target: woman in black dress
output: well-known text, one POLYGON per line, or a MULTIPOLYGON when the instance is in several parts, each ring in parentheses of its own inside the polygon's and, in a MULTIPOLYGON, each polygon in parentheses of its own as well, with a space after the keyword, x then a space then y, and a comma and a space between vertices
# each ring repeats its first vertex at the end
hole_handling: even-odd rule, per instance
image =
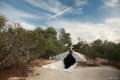
POLYGON ((66 69, 67 69, 72 65, 75 63, 76 63, 76 61, 74 57, 72 55, 72 50, 69 50, 69 54, 65 57, 67 58, 64 58, 64 64, 66 69))

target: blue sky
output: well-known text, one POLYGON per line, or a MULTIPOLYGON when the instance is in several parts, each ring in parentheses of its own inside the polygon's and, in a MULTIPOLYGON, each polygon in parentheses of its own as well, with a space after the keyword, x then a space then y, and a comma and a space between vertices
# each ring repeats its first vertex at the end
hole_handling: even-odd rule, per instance
POLYGON ((4 14, 8 19, 12 21, 16 21, 20 22, 23 26, 24 28, 29 29, 33 29, 36 27, 34 26, 45 28, 52 26, 56 28, 57 30, 61 28, 65 28, 67 32, 69 32, 71 35, 73 43, 75 43, 77 42, 77 38, 81 38, 84 40, 88 41, 92 41, 99 38, 100 39, 105 40, 107 39, 111 41, 116 41, 120 39, 120 14, 120 0, 0 0, 0 13, 4 14))

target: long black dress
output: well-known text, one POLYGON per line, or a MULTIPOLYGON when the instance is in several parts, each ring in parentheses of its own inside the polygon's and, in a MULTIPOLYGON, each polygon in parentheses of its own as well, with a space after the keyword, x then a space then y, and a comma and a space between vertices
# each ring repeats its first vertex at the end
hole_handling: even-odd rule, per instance
POLYGON ((64 64, 66 69, 70 68, 69 67, 75 63, 76 63, 76 61, 74 57, 73 58, 72 54, 68 54, 66 58, 64 58, 64 64))

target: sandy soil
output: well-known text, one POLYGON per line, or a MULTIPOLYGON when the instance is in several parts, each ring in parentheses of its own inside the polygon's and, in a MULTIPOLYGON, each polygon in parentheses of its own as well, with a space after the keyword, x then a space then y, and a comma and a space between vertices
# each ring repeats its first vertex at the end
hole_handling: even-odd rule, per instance
POLYGON ((72 72, 58 71, 54 70, 46 69, 39 67, 34 67, 34 73, 30 74, 28 75, 30 76, 25 79, 28 80, 120 80, 120 70, 118 70, 112 67, 106 66, 102 66, 100 67, 78 67, 72 72))

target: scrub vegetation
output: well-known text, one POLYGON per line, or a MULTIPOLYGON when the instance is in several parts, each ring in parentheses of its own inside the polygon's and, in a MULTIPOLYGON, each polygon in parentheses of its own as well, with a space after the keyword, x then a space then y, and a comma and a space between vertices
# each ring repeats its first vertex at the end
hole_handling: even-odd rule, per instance
MULTIPOLYGON (((48 29, 43 29, 39 27, 34 30, 26 30, 21 27, 20 23, 13 23, 12 25, 7 23, 9 20, 6 19, 4 15, 0 14, 0 69, 4 69, 9 67, 24 66, 28 64, 30 62, 35 59, 46 59, 53 56, 68 50, 71 44, 71 40, 70 33, 66 33, 65 29, 61 28, 58 32, 55 28, 51 27, 46 28, 48 29), (59 32, 59 37, 57 37, 57 36, 59 32)), ((103 41, 99 39, 96 40, 90 43, 88 43, 79 39, 79 41, 77 44, 73 45, 75 51, 79 52, 83 54, 87 57, 87 59, 94 62, 98 57, 107 59, 108 60, 110 64, 115 64, 120 65, 120 42, 115 43, 107 40, 103 41)))

